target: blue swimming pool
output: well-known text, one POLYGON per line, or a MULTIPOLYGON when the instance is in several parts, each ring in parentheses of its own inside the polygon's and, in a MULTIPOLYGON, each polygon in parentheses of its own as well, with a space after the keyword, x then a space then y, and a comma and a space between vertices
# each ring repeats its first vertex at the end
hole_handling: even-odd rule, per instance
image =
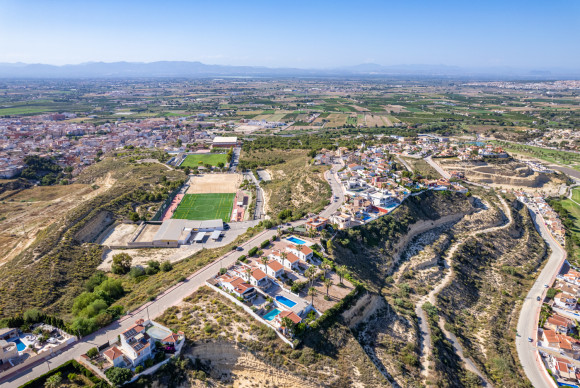
POLYGON ((11 339, 6 342, 11 342, 15 343, 19 352, 23 351, 26 349, 26 345, 23 343, 22 342, 19 338, 14 338, 16 339, 11 339))
POLYGON ((287 240, 295 244, 300 245, 305 245, 306 242, 293 236, 286 239, 287 240))
POLYGON ((268 321, 271 321, 282 311, 278 309, 274 309, 272 310, 263 316, 264 319, 268 321))
POLYGON ((297 303, 283 296, 278 295, 278 296, 275 297, 276 301, 290 308, 294 307, 296 304, 297 303))

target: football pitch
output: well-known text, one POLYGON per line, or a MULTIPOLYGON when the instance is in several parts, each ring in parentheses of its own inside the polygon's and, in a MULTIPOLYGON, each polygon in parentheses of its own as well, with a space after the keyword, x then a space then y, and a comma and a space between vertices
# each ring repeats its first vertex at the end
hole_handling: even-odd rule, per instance
POLYGON ((177 219, 202 220, 207 220, 222 219, 225 223, 230 221, 235 193, 213 193, 211 194, 186 194, 173 214, 172 218, 177 219))
POLYGON ((220 162, 227 166, 227 158, 226 154, 221 154, 210 153, 206 154, 196 154, 188 155, 185 159, 180 165, 186 167, 191 167, 196 168, 200 166, 199 161, 206 165, 206 163, 215 167, 220 162))

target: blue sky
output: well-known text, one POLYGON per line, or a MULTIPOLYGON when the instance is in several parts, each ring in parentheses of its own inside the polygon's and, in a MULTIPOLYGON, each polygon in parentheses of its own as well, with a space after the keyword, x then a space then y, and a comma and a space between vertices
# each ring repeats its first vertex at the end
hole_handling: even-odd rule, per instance
POLYGON ((92 61, 133 61, 182 60, 231 65, 258 65, 275 67, 328 68, 366 63, 389 65, 408 64, 437 64, 476 67, 580 68, 580 1, 535 1, 483 0, 446 1, 442 0, 324 1, 255 1, 251 0, 215 1, 128 1, 0 0, 0 62, 71 64, 92 61))

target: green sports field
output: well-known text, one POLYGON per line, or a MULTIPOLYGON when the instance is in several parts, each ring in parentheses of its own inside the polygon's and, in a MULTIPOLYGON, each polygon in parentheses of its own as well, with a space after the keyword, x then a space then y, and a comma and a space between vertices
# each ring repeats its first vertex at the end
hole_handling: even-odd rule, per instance
POLYGON ((189 167, 193 167, 197 168, 200 164, 199 165, 200 160, 203 164, 209 164, 215 167, 221 162, 225 165, 227 165, 227 158, 226 154, 213 154, 200 154, 188 155, 185 159, 181 164, 181 166, 189 167))
POLYGON ((225 223, 230 221, 235 193, 213 193, 211 194, 186 194, 178 206, 172 217, 173 219, 207 220, 222 219, 225 223))

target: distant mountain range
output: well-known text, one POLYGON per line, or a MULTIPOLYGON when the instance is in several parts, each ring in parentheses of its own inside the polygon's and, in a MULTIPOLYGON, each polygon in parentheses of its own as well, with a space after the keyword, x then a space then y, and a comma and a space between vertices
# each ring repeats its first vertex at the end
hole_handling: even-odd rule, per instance
POLYGON ((329 77, 392 76, 396 77, 407 76, 433 77, 490 78, 513 78, 531 79, 570 78, 575 79, 580 78, 580 70, 558 69, 520 69, 504 67, 484 68, 463 68, 455 66, 435 65, 405 65, 385 66, 371 63, 352 66, 327 69, 271 68, 270 67, 210 65, 199 62, 175 61, 160 61, 151 63, 133 62, 92 62, 80 64, 59 66, 43 64, 5 63, 0 63, 0 78, 141 78, 164 77, 185 77, 192 78, 225 76, 226 77, 329 77))

